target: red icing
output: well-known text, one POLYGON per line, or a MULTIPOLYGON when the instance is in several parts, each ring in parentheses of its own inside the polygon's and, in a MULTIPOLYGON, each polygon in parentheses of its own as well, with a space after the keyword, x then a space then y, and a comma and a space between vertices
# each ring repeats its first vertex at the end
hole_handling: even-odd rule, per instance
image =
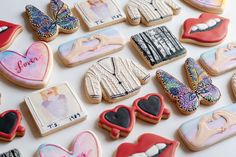
POLYGON ((154 134, 147 133, 140 136, 137 142, 138 143, 133 144, 129 143, 124 143, 119 146, 117 150, 116 157, 129 157, 134 154, 138 153, 145 152, 151 147, 154 145, 161 143, 167 144, 168 145, 164 151, 159 154, 158 157, 174 157, 175 153, 176 150, 179 144, 179 142, 177 141, 172 141, 170 140, 154 134))
POLYGON ((22 31, 22 26, 7 22, 3 21, 0 20, 0 27, 5 26, 9 27, 7 28, 9 29, 0 33, 0 50, 10 42, 12 42, 13 39, 17 34, 21 29, 22 31))
POLYGON ((214 43, 222 41, 226 36, 228 31, 228 29, 229 19, 228 19, 215 15, 216 14, 204 13, 200 15, 201 16, 197 19, 193 18, 187 19, 184 23, 183 27, 183 31, 182 38, 185 39, 191 39, 199 42, 214 43), (218 26, 211 30, 200 32, 190 33, 191 31, 192 26, 193 26, 200 23, 204 23, 213 18, 218 18, 224 21, 218 25, 218 26))
POLYGON ((21 61, 23 60, 18 61, 16 71, 18 72, 16 73, 21 73, 22 69, 28 67, 26 66, 30 66, 30 65, 35 63, 36 62, 41 58, 39 57, 36 57, 32 58, 28 61, 26 62, 21 61))

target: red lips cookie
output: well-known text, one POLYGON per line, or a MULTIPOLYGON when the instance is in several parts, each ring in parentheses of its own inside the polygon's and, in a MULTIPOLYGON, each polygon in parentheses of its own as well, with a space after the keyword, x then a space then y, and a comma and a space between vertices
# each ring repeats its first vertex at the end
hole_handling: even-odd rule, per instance
POLYGON ((7 141, 11 141, 13 140, 15 136, 20 136, 20 137, 24 136, 25 132, 25 128, 20 124, 21 122, 22 117, 20 112, 17 110, 9 110, 0 114, 0 140, 7 141))
POLYGON ((0 20, 0 51, 7 49, 11 44, 17 35, 23 31, 22 26, 7 22, 3 21, 0 20))
POLYGON ((116 157, 161 157, 173 157, 175 156, 175 152, 179 144, 179 142, 177 141, 173 141, 154 134, 147 133, 140 136, 137 142, 138 143, 133 144, 129 143, 124 143, 119 146, 116 153, 116 157))
POLYGON ((220 44, 223 41, 227 34, 228 30, 229 19, 224 18, 216 15, 214 14, 206 13, 202 13, 198 19, 191 18, 186 20, 184 23, 183 28, 181 39, 182 42, 191 43, 203 46, 212 46, 220 44))

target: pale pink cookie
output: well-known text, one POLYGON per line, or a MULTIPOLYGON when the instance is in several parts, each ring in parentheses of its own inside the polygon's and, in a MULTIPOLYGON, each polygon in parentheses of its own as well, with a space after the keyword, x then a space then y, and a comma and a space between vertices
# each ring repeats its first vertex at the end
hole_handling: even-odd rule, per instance
POLYGON ((28 49, 25 54, 22 54, 14 51, 6 50, 0 53, 0 70, 1 74, 7 78, 7 79, 20 86, 22 86, 28 88, 33 88, 35 89, 42 88, 48 83, 51 71, 52 71, 53 63, 53 58, 50 46, 48 45, 44 42, 34 42, 28 49))
POLYGON ((98 139, 94 133, 90 131, 83 131, 76 137, 69 151, 62 147, 54 144, 42 144, 38 149, 38 153, 39 157, 101 157, 102 155, 100 145, 100 143, 98 139))

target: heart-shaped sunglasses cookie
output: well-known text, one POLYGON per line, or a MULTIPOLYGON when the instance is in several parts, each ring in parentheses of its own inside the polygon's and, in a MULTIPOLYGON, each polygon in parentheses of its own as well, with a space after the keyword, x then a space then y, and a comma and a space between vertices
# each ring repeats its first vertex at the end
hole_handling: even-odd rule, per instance
POLYGON ((166 72, 162 70, 157 70, 157 78, 160 83, 167 94, 174 102, 176 102, 178 108, 182 113, 187 114, 191 114, 195 112, 199 105, 199 102, 206 105, 210 105, 214 104, 220 99, 221 95, 221 94, 218 88, 212 84, 212 81, 205 71, 196 63, 194 59, 190 58, 188 58, 185 62, 185 68, 190 88, 188 87, 184 84, 179 81, 171 75, 166 72))
POLYGON ((17 52, 8 50, 4 51, 0 53, 0 71, 2 74, 4 76, 9 80, 18 85, 21 86, 29 88, 41 88, 45 86, 49 80, 49 76, 51 72, 53 64, 52 52, 51 51, 50 47, 44 42, 35 42, 30 46, 25 54, 21 54, 17 52))
POLYGON ((41 145, 38 149, 38 153, 39 157, 101 157, 101 152, 100 143, 98 139, 95 134, 90 131, 83 131, 76 137, 73 143, 70 151, 69 151, 64 148, 54 144, 45 144, 41 145))
POLYGON ((113 139, 117 139, 121 136, 128 136, 128 134, 132 131, 135 120, 135 111, 137 117, 143 120, 154 124, 158 123, 161 119, 168 119, 170 115, 170 114, 169 110, 164 107, 164 102, 163 98, 160 94, 156 94, 152 93, 154 94, 149 94, 143 97, 141 97, 135 100, 132 108, 122 105, 117 106, 113 109, 104 111, 101 115, 100 113, 99 122, 99 126, 105 129, 110 131, 110 135, 113 139))

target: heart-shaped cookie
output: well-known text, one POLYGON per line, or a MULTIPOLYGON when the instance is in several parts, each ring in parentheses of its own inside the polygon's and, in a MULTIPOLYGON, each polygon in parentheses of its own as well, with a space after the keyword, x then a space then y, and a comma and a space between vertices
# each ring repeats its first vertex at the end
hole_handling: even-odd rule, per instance
POLYGON ((0 114, 0 140, 7 141, 11 141, 13 140, 15 136, 24 136, 25 131, 24 127, 21 126, 21 121, 22 117, 20 112, 16 110, 9 110, 0 114))
POLYGON ((14 40, 17 35, 23 31, 22 26, 7 22, 3 21, 0 20, 0 51, 2 51, 8 48, 14 40))
POLYGON ((100 115, 99 125, 103 128, 109 130, 110 132, 111 137, 115 139, 119 138, 121 136, 128 136, 133 127, 135 119, 134 111, 130 108, 123 105, 119 105, 113 109, 105 111, 100 115))
POLYGON ((27 51, 24 55, 14 51, 11 51, 7 50, 0 53, 0 72, 8 79, 17 85, 29 88, 40 88, 44 87, 47 83, 52 69, 53 63, 52 53, 50 47, 44 42, 35 42, 29 47, 27 51))
POLYGON ((164 99, 162 95, 154 93, 150 93, 152 94, 147 94, 146 96, 136 99, 133 103, 134 108, 137 113, 137 117, 152 123, 158 123, 161 119, 165 119, 169 118, 170 114, 169 110, 164 107, 164 99))
POLYGON ((38 150, 39 157, 101 157, 101 153, 100 144, 95 134, 90 131, 83 131, 76 137, 72 145, 71 150, 71 151, 66 150, 66 149, 61 147, 57 145, 51 144, 44 144, 39 147, 38 150))
POLYGON ((216 15, 214 14, 204 13, 203 12, 198 19, 191 18, 186 20, 183 25, 183 29, 181 39, 181 41, 189 43, 193 43, 198 45, 207 46, 212 46, 220 44, 224 39, 228 33, 228 29, 229 19, 224 18, 216 15))
POLYGON ((142 135, 141 135, 138 140, 137 143, 133 144, 129 143, 124 143, 119 146, 116 153, 116 157, 174 157, 175 153, 176 150, 179 144, 179 142, 177 141, 172 141, 162 137, 154 134, 147 133, 142 135))

